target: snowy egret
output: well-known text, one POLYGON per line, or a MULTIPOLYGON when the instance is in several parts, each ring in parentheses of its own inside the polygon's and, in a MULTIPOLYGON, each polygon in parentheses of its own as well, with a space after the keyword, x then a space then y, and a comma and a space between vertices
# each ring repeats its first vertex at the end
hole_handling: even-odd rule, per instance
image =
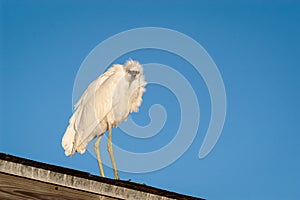
POLYGON ((83 154, 85 151, 88 143, 95 138, 97 139, 94 145, 94 148, 97 158, 101 176, 104 177, 104 173, 99 150, 99 145, 102 137, 105 132, 108 131, 108 150, 111 160, 115 179, 119 179, 114 157, 112 145, 112 128, 117 127, 122 122, 127 119, 128 115, 132 112, 137 112, 142 102, 142 96, 145 91, 146 81, 145 83, 142 66, 138 61, 128 60, 124 65, 116 64, 110 67, 105 73, 100 76, 90 84, 74 107, 74 112, 69 121, 69 124, 62 139, 62 145, 67 156, 71 156, 76 152, 83 154))

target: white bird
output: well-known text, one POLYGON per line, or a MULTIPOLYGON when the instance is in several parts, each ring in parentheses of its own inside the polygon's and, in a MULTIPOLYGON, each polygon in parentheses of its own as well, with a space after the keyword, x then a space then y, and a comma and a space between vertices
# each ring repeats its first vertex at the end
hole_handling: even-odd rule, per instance
POLYGON ((69 125, 62 139, 62 145, 67 156, 72 156, 76 151, 82 154, 85 152, 87 144, 92 140, 97 137, 94 148, 97 158, 101 176, 104 177, 104 173, 99 150, 99 145, 102 137, 105 132, 108 131, 108 149, 114 172, 115 179, 119 179, 114 158, 112 146, 112 128, 116 127, 123 121, 127 119, 128 115, 132 112, 137 112, 142 102, 142 96, 145 91, 146 82, 144 81, 143 69, 140 63, 129 59, 124 65, 115 64, 90 84, 74 107, 75 110, 69 121, 69 125))

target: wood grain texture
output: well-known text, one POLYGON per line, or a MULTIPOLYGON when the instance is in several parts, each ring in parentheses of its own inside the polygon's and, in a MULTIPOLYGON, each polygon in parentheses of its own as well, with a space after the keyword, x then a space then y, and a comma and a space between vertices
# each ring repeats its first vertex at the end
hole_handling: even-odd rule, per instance
POLYGON ((193 197, 168 191, 143 184, 122 180, 115 180, 97 176, 84 172, 59 166, 52 165, 18 157, 6 154, 0 152, 0 200, 5 199, 78 199, 116 199, 137 200, 141 199, 150 200, 169 200, 173 199, 188 200, 202 200, 202 198, 193 197))
POLYGON ((88 199, 91 200, 115 200, 118 198, 113 198, 101 195, 69 188, 43 182, 33 180, 8 174, 0 173, 0 199, 15 200, 58 200, 62 199, 67 200, 75 200, 73 199, 84 200, 88 199))

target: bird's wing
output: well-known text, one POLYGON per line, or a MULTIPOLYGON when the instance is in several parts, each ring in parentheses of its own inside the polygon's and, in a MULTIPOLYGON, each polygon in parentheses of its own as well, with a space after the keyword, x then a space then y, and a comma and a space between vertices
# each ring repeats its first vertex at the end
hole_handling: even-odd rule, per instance
POLYGON ((78 101, 74 106, 75 111, 77 109, 79 105, 81 105, 88 99, 93 95, 95 94, 96 89, 100 87, 106 80, 114 74, 115 74, 117 70, 121 67, 122 67, 122 65, 116 64, 114 65, 108 69, 105 73, 100 76, 90 84, 81 97, 78 101), (89 92, 92 91, 93 91, 93 93, 89 92))
POLYGON ((110 117, 109 119, 107 118, 106 121, 112 123, 115 119, 113 118, 113 114, 108 116, 109 113, 112 112, 113 108, 117 102, 114 102, 114 98, 113 97, 119 93, 118 89, 116 89, 120 87, 121 80, 124 76, 125 73, 122 65, 114 65, 112 68, 113 72, 110 76, 110 77, 105 80, 96 91, 95 96, 96 101, 95 104, 95 112, 97 119, 101 122, 106 117, 110 117))
POLYGON ((114 65, 108 69, 105 73, 100 76, 90 84, 83 94, 79 100, 75 105, 75 110, 69 122, 69 126, 66 131, 65 136, 70 135, 70 137, 64 137, 71 141, 64 140, 63 145, 66 151, 70 152, 71 156, 75 150, 81 153, 85 153, 86 145, 98 135, 101 134, 99 126, 99 119, 96 114, 95 104, 101 104, 106 105, 103 112, 107 112, 112 109, 108 102, 107 97, 103 96, 100 98, 96 98, 96 94, 98 90, 102 88, 106 81, 116 74, 121 65, 114 65), (98 132, 94 131, 98 129, 98 132))

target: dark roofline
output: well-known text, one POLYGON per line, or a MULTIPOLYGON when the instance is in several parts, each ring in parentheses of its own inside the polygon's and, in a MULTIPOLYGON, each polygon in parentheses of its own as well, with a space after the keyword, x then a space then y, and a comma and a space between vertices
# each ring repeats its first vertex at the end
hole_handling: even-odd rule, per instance
POLYGON ((84 172, 72 169, 62 167, 44 163, 39 162, 27 159, 14 156, 8 154, 0 153, 0 160, 10 161, 11 162, 43 169, 45 170, 49 170, 55 172, 69 175, 87 179, 109 184, 126 188, 140 191, 158 195, 163 196, 170 198, 188 200, 203 200, 200 198, 198 198, 172 192, 165 190, 156 188, 142 184, 127 181, 121 180, 116 180, 97 176, 84 172))

